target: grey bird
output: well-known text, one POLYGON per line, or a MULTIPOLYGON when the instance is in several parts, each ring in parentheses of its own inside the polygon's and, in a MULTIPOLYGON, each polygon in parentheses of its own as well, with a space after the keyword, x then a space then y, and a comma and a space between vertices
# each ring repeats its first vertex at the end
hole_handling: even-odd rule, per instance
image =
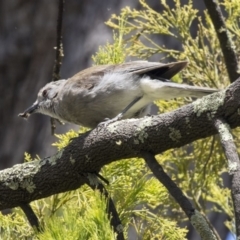
POLYGON ((121 119, 142 117, 149 113, 151 103, 155 100, 160 99, 167 100, 179 97, 192 97, 197 98, 217 91, 217 89, 207 88, 175 83, 169 80, 187 65, 187 61, 176 62, 165 64, 156 62, 138 61, 134 61, 121 64, 94 66, 81 71, 72 77, 66 80, 60 80, 46 84, 39 92, 37 99, 34 104, 19 115, 24 118, 28 118, 33 113, 41 113, 63 121, 92 128, 105 121, 108 123, 121 119))

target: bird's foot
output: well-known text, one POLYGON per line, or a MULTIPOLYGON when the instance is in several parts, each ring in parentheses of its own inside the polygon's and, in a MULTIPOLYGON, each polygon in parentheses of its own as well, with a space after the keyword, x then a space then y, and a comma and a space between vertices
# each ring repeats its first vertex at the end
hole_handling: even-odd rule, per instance
POLYGON ((97 127, 100 128, 107 127, 109 124, 113 123, 122 119, 122 114, 118 114, 117 116, 111 119, 107 118, 104 119, 104 121, 99 123, 97 127))

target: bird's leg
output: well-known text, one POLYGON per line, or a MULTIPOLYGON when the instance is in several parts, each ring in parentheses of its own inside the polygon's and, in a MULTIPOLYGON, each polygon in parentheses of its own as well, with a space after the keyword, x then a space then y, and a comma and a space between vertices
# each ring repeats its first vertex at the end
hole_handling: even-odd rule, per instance
POLYGON ((117 121, 122 119, 122 118, 127 111, 136 103, 143 97, 141 96, 136 98, 133 101, 125 107, 117 116, 111 119, 107 118, 104 119, 104 121, 99 123, 98 126, 99 127, 105 127, 109 124, 117 121))

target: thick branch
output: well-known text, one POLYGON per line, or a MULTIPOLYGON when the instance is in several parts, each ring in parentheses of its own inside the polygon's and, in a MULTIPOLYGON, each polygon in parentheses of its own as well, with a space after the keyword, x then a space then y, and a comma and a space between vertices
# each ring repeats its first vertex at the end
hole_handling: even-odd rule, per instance
POLYGON ((220 136, 220 140, 226 157, 228 161, 229 174, 231 175, 231 181, 232 185, 231 190, 234 208, 235 216, 235 221, 236 231, 238 238, 240 235, 240 184, 239 186, 240 178, 240 163, 238 154, 236 146, 234 142, 233 137, 230 130, 228 125, 225 121, 221 119, 217 119, 215 122, 215 126, 220 136))
POLYGON ((219 5, 217 1, 215 0, 204 0, 204 2, 208 10, 208 12, 214 25, 220 44, 223 54, 229 77, 231 82, 234 82, 240 75, 239 69, 238 66, 238 62, 237 57, 233 43, 228 33, 228 31, 219 5))
POLYGON ((84 134, 72 140, 70 144, 53 156, 37 161, 16 165, 11 168, 0 171, 0 209, 11 208, 18 206, 22 202, 26 203, 58 193, 75 189, 79 187, 87 182, 86 173, 98 172, 105 165, 117 160, 135 157, 141 157, 142 151, 158 154, 168 149, 181 147, 198 139, 204 138, 218 133, 212 122, 219 118, 224 118, 232 128, 240 126, 240 117, 239 113, 240 101, 240 78, 226 90, 205 97, 170 113, 138 119, 133 119, 125 120, 110 124, 105 128, 98 128, 84 134))
POLYGON ((194 209, 191 203, 188 198, 184 195, 182 191, 167 174, 163 169, 162 167, 157 161, 154 155, 146 152, 142 152, 142 155, 146 162, 148 166, 151 170, 156 178, 164 185, 172 196, 180 206, 187 216, 201 237, 202 240, 217 240, 217 238, 204 217, 198 211, 194 209))

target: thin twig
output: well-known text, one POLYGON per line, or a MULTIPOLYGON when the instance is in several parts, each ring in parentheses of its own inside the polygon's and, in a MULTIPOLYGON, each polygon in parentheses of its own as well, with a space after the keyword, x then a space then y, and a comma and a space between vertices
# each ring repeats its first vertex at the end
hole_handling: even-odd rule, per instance
MULTIPOLYGON (((60 73, 62 62, 63 56, 64 56, 62 40, 62 27, 63 17, 64 5, 65 1, 63 0, 59 0, 58 9, 57 29, 56 34, 56 48, 55 46, 56 51, 56 55, 55 60, 52 77, 52 81, 56 81, 60 79, 60 73)), ((51 125, 51 132, 53 136, 56 128, 55 121, 55 120, 56 119, 52 118, 50 119, 51 125)))
POLYGON ((96 172, 95 171, 96 176, 101 180, 108 185, 109 185, 109 181, 100 174, 96 172))
POLYGON ((236 53, 234 50, 234 45, 228 33, 228 31, 219 5, 217 1, 218 0, 204 0, 205 4, 214 26, 220 43, 221 49, 223 53, 224 58, 228 74, 231 82, 233 82, 240 76, 239 71, 238 65, 238 61, 236 53))
POLYGON ((32 209, 30 205, 31 204, 25 203, 23 203, 18 206, 22 209, 26 216, 31 226, 39 232, 41 231, 40 225, 38 219, 36 215, 32 209))
POLYGON ((108 202, 107 211, 111 226, 113 227, 114 231, 117 235, 117 240, 124 240, 123 229, 123 227, 120 219, 116 209, 113 201, 109 195, 103 184, 98 179, 96 174, 87 174, 87 178, 89 181, 87 184, 93 189, 98 189, 104 196, 108 202))
POLYGON ((56 121, 56 119, 51 117, 50 119, 51 127, 51 135, 54 135, 56 127, 56 123, 55 125, 56 121))
POLYGON ((205 164, 204 164, 202 173, 204 178, 205 178, 206 174, 206 172, 207 166, 210 160, 214 149, 215 139, 215 134, 212 139, 212 141, 209 154, 206 161, 205 160, 205 164))
POLYGON ((62 27, 63 17, 64 5, 65 1, 63 0, 59 0, 58 11, 57 27, 56 36, 57 34, 56 41, 56 51, 55 62, 53 70, 52 81, 56 81, 60 79, 60 72, 62 63, 62 59, 64 55, 63 49, 62 38, 62 27))
POLYGON ((161 165, 160 165, 152 154, 146 152, 142 152, 142 155, 149 167, 157 179, 167 188, 169 192, 175 199, 179 204, 189 219, 192 215, 193 215, 195 210, 192 205, 191 203, 183 193, 181 190, 171 179, 164 171, 161 165))
POLYGON ((142 152, 142 156, 145 160, 148 166, 153 173, 156 178, 164 185, 172 196, 178 203, 189 219, 192 224, 203 240, 215 240, 218 238, 217 237, 211 229, 208 224, 206 220, 202 215, 201 213, 194 209, 191 203, 181 190, 172 180, 165 172, 162 167, 157 161, 154 155, 148 152, 142 152))
POLYGON ((233 139, 229 125, 227 124, 225 120, 221 119, 217 119, 215 122, 215 126, 220 136, 220 140, 226 157, 228 161, 229 175, 230 173, 231 179, 231 190, 234 208, 235 216, 235 221, 237 238, 239 238, 240 236, 240 184, 239 186, 240 178, 240 164, 239 157, 238 155, 236 146, 233 139))

